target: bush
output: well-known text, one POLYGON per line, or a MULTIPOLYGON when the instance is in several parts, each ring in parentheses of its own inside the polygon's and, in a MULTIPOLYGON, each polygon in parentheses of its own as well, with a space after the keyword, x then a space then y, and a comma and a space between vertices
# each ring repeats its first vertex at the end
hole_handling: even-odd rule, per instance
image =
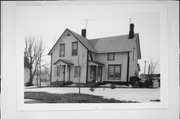
POLYGON ((93 87, 91 87, 90 90, 92 92, 96 89, 93 87))
POLYGON ((145 79, 144 86, 145 87, 147 88, 152 87, 153 84, 152 79, 147 79, 146 81, 145 79))
POLYGON ((142 88, 144 86, 143 82, 139 82, 138 85, 138 87, 142 88))
POLYGON ((115 84, 111 84, 110 88, 113 89, 117 88, 116 87, 116 85, 115 84))
POLYGON ((68 85, 72 84, 72 81, 68 81, 64 82, 64 85, 68 85))
POLYGON ((138 87, 139 83, 141 79, 140 78, 136 76, 132 76, 131 78, 130 76, 130 84, 134 87, 138 87))

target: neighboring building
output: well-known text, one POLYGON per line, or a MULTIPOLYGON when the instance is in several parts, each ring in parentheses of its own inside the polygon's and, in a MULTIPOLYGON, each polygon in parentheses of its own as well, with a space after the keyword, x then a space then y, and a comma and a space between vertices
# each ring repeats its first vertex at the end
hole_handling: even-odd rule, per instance
POLYGON ((51 82, 62 81, 71 81, 75 83, 79 83, 79 76, 81 84, 82 83, 97 82, 101 82, 105 81, 114 82, 128 83, 131 76, 138 76, 140 71, 138 61, 141 57, 141 53, 139 39, 139 33, 134 34, 134 24, 130 24, 130 31, 128 35, 124 35, 108 37, 103 38, 91 39, 91 40, 86 38, 86 31, 87 30, 83 29, 81 35, 78 34, 68 29, 66 29, 47 55, 51 55, 51 74, 50 78, 51 82))

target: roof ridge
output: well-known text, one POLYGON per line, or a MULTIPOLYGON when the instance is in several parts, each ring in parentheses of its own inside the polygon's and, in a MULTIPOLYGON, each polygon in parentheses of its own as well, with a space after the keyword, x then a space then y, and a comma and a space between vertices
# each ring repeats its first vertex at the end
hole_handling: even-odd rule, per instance
MULTIPOLYGON (((87 40, 93 40, 102 39, 115 37, 119 37, 122 36, 120 37, 124 36, 128 36, 130 34, 122 34, 124 35, 120 35, 110 36, 97 38, 89 39, 87 40)), ((138 35, 140 33, 134 33, 134 35, 138 35)))

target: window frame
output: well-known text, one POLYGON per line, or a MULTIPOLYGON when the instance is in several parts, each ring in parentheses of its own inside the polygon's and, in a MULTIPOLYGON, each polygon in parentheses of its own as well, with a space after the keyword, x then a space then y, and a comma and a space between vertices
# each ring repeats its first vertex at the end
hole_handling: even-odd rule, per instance
POLYGON ((65 57, 65 43, 61 43, 60 45, 59 43, 59 57, 65 57), (61 46, 64 46, 64 54, 62 56, 61 51, 61 46))
POLYGON ((74 42, 72 42, 72 49, 71 53, 72 51, 71 55, 73 56, 77 56, 78 54, 78 42, 76 41, 74 42), (74 44, 77 43, 77 49, 75 49, 76 53, 77 54, 72 54, 74 53, 73 50, 74 52, 73 45, 74 44))
POLYGON ((107 61, 114 61, 115 59, 115 53, 108 53, 107 56, 107 61), (110 59, 110 55, 112 54, 113 55, 113 59, 110 59))
POLYGON ((81 76, 81 66, 74 66, 74 77, 80 77, 81 76), (80 68, 79 70, 79 72, 77 71, 77 68, 80 68), (78 74, 77 74, 78 73, 78 74))
POLYGON ((121 74, 122 70, 122 65, 120 64, 110 64, 109 66, 108 64, 108 80, 117 81, 117 80, 120 81, 121 79, 122 72, 121 74), (119 79, 115 79, 115 68, 116 66, 120 66, 120 74, 119 79), (113 79, 111 79, 109 78, 109 74, 110 68, 109 67, 112 66, 113 66, 113 79))

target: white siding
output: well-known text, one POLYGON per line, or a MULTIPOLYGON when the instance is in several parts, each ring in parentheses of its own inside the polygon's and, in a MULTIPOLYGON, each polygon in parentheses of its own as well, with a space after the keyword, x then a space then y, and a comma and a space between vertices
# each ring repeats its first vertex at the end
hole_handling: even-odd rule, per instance
MULTIPOLYGON (((79 81, 79 77, 74 77, 74 67, 75 66, 78 66, 78 64, 82 67, 81 68, 81 83, 86 83, 86 69, 87 53, 87 49, 78 41, 78 56, 72 56, 72 42, 73 42, 77 41, 77 39, 71 35, 72 36, 63 37, 61 41, 57 44, 52 53, 52 82, 56 81, 58 76, 54 75, 56 71, 55 70, 55 66, 54 64, 57 60, 62 59, 68 60, 74 63, 74 66, 72 66, 71 65, 70 72, 70 81, 77 82, 79 81), (60 43, 64 43, 65 45, 65 57, 59 57, 59 45, 60 43), (78 59, 79 59, 79 63, 78 63, 78 59)), ((65 79, 67 82, 69 77, 69 73, 66 66, 66 73, 65 71, 66 77, 65 75, 65 79)), ((58 81, 63 81, 63 79, 60 73, 60 78, 58 78, 58 81)), ((55 65, 60 65, 60 63, 59 63, 55 65)))
MULTIPOLYGON (((105 80, 109 80, 107 79, 108 77, 108 65, 113 64, 121 64, 121 77, 120 81, 125 82, 127 81, 127 57, 128 53, 115 53, 115 57, 114 61, 108 61, 107 58, 107 54, 100 54, 96 55, 95 60, 104 64, 105 64, 105 65, 102 70, 102 79, 105 80)), ((137 55, 136 51, 134 55, 135 55, 134 60, 133 58, 133 52, 130 52, 129 54, 130 58, 129 63, 129 79, 131 76, 135 76, 135 72, 137 71, 138 73, 137 60, 137 55)))
POLYGON ((127 53, 115 53, 115 60, 113 61, 108 61, 107 58, 107 54, 100 54, 96 55, 96 61, 100 62, 106 65, 105 66, 104 68, 103 66, 102 73, 102 78, 103 80, 107 80, 108 74, 108 65, 111 64, 121 64, 121 79, 119 80, 124 81, 126 81, 127 64, 127 53))

